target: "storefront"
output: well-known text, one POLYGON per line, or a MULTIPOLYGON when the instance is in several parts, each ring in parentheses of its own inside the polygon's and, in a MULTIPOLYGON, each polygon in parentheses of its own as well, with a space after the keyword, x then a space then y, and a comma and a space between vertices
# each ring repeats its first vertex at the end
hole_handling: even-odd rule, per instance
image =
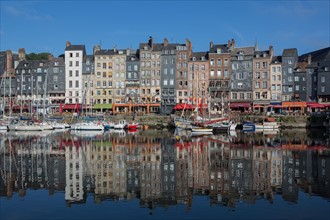
POLYGON ((252 103, 250 102, 231 102, 230 105, 230 109, 233 111, 239 111, 243 112, 247 111, 251 111, 252 105, 252 103))

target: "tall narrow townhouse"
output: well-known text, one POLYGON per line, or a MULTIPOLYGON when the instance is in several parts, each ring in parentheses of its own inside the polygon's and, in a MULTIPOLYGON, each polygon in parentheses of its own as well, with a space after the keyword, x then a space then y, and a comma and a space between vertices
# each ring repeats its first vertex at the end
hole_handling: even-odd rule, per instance
MULTIPOLYGON (((150 37, 148 43, 140 43, 139 47, 140 53, 140 91, 141 99, 142 103, 160 103, 160 85, 161 73, 160 75, 161 69, 161 56, 163 44, 158 43, 154 43, 152 37, 150 37)), ((151 110, 155 112, 155 109, 151 110)))
POLYGON ((83 80, 83 101, 84 105, 82 108, 85 110, 83 111, 90 112, 91 114, 93 107, 93 92, 94 86, 93 82, 94 74, 94 55, 86 55, 83 64, 83 70, 82 74, 83 80))
POLYGON ((188 102, 188 99, 194 97, 188 97, 183 95, 188 93, 188 62, 192 52, 192 44, 189 39, 186 39, 186 40, 185 44, 177 45, 176 52, 176 62, 176 98, 175 102, 177 103, 181 103, 188 102))
POLYGON ((179 44, 169 44, 167 39, 165 37, 164 42, 164 46, 162 50, 161 59, 161 109, 161 113, 166 114, 170 114, 174 107, 176 103, 175 101, 176 99, 176 49, 178 45, 179 44))
POLYGON ((50 97, 51 109, 52 112, 57 112, 61 111, 60 109, 60 105, 65 103, 65 71, 65 65, 64 58, 62 57, 51 57, 49 63, 48 62, 47 81, 47 89, 46 87, 47 94, 50 97))
POLYGON ((47 107, 49 104, 49 100, 43 100, 47 93, 45 90, 45 86, 48 69, 48 60, 33 60, 27 61, 21 60, 16 69, 16 73, 18 101, 18 105, 14 107, 14 111, 18 111, 21 113, 25 112, 29 112, 30 114, 38 112, 40 108, 44 101, 47 102, 47 107))
POLYGON ((281 105, 282 96, 281 98, 282 91, 282 57, 280 56, 273 56, 272 62, 270 64, 270 87, 271 85, 270 94, 270 104, 273 105, 273 108, 277 106, 275 105, 281 105))
POLYGON ((253 59, 255 48, 254 46, 247 47, 235 48, 231 51, 231 62, 232 66, 231 73, 231 94, 230 109, 236 111, 244 111, 251 110, 252 106, 252 90, 253 68, 253 59))
POLYGON ((230 69, 231 51, 235 46, 235 42, 233 38, 232 41, 228 41, 228 44, 222 44, 216 45, 212 42, 210 42, 209 57, 210 73, 210 77, 209 88, 211 100, 211 110, 215 111, 220 113, 221 111, 225 112, 229 112, 230 94, 230 69))
POLYGON ((126 101, 127 97, 125 92, 126 70, 126 60, 127 56, 126 54, 126 50, 114 48, 113 63, 113 86, 115 87, 114 94, 114 103, 119 104, 124 104, 126 101))
POLYGON ((330 88, 329 72, 330 56, 330 47, 310 52, 302 55, 298 57, 298 62, 294 71, 294 100, 307 101, 329 102, 329 94, 330 92, 328 88, 330 88))
POLYGON ((298 61, 298 53, 296 48, 291 48, 289 49, 284 49, 282 55, 282 101, 292 101, 294 92, 293 89, 294 84, 293 77, 293 71, 298 61))
MULTIPOLYGON (((192 52, 190 58, 188 62, 188 92, 185 94, 180 94, 181 91, 179 91, 179 97, 192 97, 191 100, 186 100, 194 105, 199 108, 203 108, 207 107, 208 109, 208 104, 210 100, 209 87, 209 61, 207 52, 192 52)), ((200 111, 203 112, 205 111, 200 111)))
POLYGON ((82 72, 83 72, 83 62, 86 54, 85 45, 73 45, 67 40, 65 51, 65 79, 66 77, 65 85, 66 91, 65 96, 66 98, 65 103, 70 104, 75 104, 73 105, 67 105, 63 108, 68 109, 75 111, 78 106, 79 108, 83 100, 83 88, 84 88, 82 72))
POLYGON ((105 112, 106 111, 110 111, 114 102, 115 98, 114 73, 114 56, 116 52, 115 50, 104 50, 99 47, 101 46, 94 46, 94 61, 95 75, 93 78, 93 87, 94 85, 93 95, 92 99, 93 99, 94 106, 93 108, 97 111, 105 112))
POLYGON ((273 47, 269 45, 269 50, 262 51, 258 51, 260 50, 254 52, 253 65, 253 81, 252 85, 253 91, 253 110, 257 109, 261 111, 262 112, 266 112, 267 108, 270 103, 271 96, 270 95, 271 91, 270 78, 270 65, 272 61, 273 55, 273 47))
POLYGON ((126 102, 132 102, 136 105, 139 101, 140 97, 140 70, 139 51, 137 50, 128 50, 127 48, 126 53, 127 51, 126 70, 126 75, 125 90, 126 88, 125 94, 127 95, 126 102))

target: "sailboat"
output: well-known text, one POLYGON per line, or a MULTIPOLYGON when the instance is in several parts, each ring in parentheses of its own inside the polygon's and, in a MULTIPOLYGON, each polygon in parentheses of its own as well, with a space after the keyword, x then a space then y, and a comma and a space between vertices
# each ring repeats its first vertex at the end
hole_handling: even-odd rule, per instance
POLYGON ((8 126, 13 118, 12 116, 11 118, 11 108, 12 104, 11 93, 11 76, 9 76, 9 96, 8 94, 9 102, 9 117, 5 115, 6 103, 5 105, 6 89, 6 84, 7 72, 5 72, 1 81, 1 83, 0 88, 3 83, 4 88, 3 93, 4 93, 3 96, 2 110, 3 116, 1 120, 0 121, 0 130, 2 131, 6 131, 8 130, 8 126))

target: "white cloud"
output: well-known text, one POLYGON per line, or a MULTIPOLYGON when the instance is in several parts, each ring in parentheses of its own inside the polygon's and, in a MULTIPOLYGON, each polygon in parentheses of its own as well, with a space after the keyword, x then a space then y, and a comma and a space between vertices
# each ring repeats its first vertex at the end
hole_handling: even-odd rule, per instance
POLYGON ((30 8, 19 7, 19 6, 6 5, 5 7, 4 5, 4 11, 8 13, 10 15, 14 17, 20 17, 23 19, 38 21, 43 20, 51 20, 53 19, 51 15, 43 15, 34 9, 30 8))

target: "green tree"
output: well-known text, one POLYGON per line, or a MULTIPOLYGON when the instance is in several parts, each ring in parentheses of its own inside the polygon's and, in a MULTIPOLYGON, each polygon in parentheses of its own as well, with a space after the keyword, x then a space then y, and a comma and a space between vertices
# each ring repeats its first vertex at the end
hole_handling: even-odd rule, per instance
POLYGON ((44 52, 42 53, 32 53, 26 54, 26 59, 29 60, 48 60, 48 55, 52 55, 49 53, 44 52))

